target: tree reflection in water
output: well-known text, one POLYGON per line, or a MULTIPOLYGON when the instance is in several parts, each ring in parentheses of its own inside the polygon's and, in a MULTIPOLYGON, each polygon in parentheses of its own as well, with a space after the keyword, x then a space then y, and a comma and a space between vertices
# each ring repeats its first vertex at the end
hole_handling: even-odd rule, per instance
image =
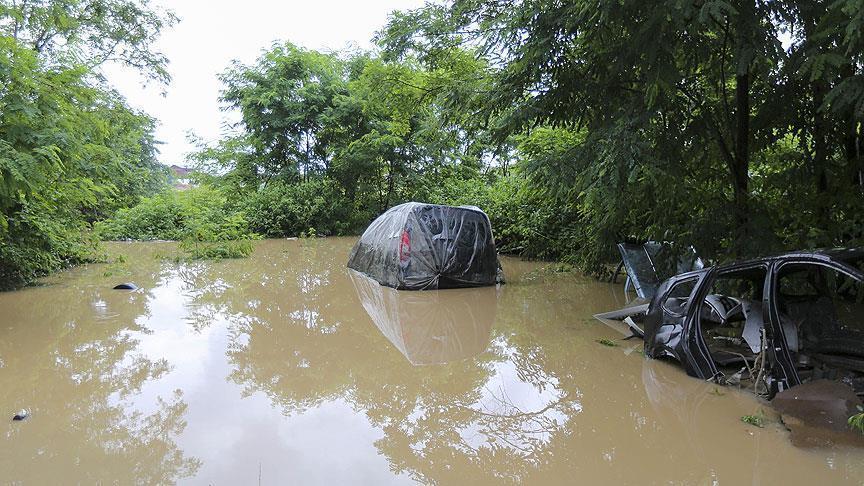
MULTIPOLYGON (((5 480, 18 481, 26 478, 44 484, 59 484, 112 482, 171 483, 194 474, 200 465, 196 459, 185 457, 173 439, 184 430, 186 406, 179 390, 166 399, 159 398, 152 411, 142 412, 129 403, 147 382, 158 379, 170 371, 167 361, 149 359, 138 352, 136 334, 149 332, 142 323, 148 314, 148 294, 144 292, 117 292, 104 285, 104 279, 86 269, 77 269, 81 275, 74 285, 58 285, 0 294, 0 308, 8 318, 0 337, 0 387, 3 391, 3 410, 31 409, 32 416, 25 422, 5 423, 0 428, 0 469, 5 480)), ((142 286, 152 287, 163 273, 150 258, 147 270, 140 273, 142 286)))
MULTIPOLYGON (((565 391, 559 378, 546 370, 549 363, 536 343, 521 347, 508 326, 526 324, 517 317, 534 309, 506 309, 505 327, 488 332, 492 322, 485 321, 468 333, 456 323, 438 323, 441 330, 451 326, 450 338, 457 336, 463 341, 454 349, 441 344, 442 331, 416 334, 409 343, 402 333, 396 346, 379 333, 363 310, 344 264, 344 247, 310 239, 280 254, 268 252, 255 267, 267 271, 232 277, 230 288, 215 287, 195 300, 198 309, 218 308, 228 316, 230 341, 227 354, 234 367, 229 379, 242 386, 244 395, 263 392, 288 415, 300 414, 325 402, 343 399, 385 433, 375 446, 389 459, 393 470, 425 482, 499 478, 517 480, 549 461, 569 422, 580 410, 578 390, 565 391), (432 366, 412 366, 405 358, 440 362, 449 352, 456 360, 432 366), (518 398, 509 395, 514 388, 520 392, 518 398), (432 354, 417 351, 433 349, 432 354)), ((205 283, 228 279, 219 273, 227 268, 215 265, 196 277, 205 283)), ((479 304, 490 306, 480 320, 495 319, 497 302, 495 289, 484 289, 492 293, 490 302, 481 297, 479 304)), ((380 322, 378 326, 405 331, 406 323, 380 322)), ((525 301, 516 296, 510 305, 521 306, 525 301)), ((534 305, 544 305, 532 294, 534 305)), ((503 290, 518 294, 519 288, 503 290)))
POLYGON ((614 306, 613 297, 620 289, 587 279, 538 270, 539 264, 504 260, 509 285, 472 292, 396 294, 380 287, 357 288, 344 265, 351 243, 348 239, 260 242, 249 260, 162 265, 140 254, 129 278, 151 292, 111 292, 100 272, 82 269, 56 286, 0 295, 0 315, 13 316, 0 330, 0 410, 34 409, 29 421, 0 425, 0 469, 5 477, 44 483, 151 482, 168 484, 189 475, 253 483, 263 463, 264 481, 279 478, 302 482, 356 477, 372 482, 415 480, 424 483, 561 483, 575 478, 584 483, 640 484, 655 477, 681 484, 723 482, 861 483, 860 451, 810 453, 792 449, 779 423, 756 430, 739 419, 763 406, 751 396, 692 380, 675 367, 639 358, 633 341, 609 348, 595 343, 610 332, 588 316, 614 306), (183 453, 180 446, 206 460, 205 465, 183 453))

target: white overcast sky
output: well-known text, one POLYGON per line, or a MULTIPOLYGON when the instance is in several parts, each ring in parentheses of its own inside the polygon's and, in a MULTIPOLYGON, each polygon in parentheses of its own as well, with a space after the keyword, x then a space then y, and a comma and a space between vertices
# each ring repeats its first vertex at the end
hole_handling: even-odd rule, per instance
POLYGON ((366 0, 344 1, 333 0, 283 1, 252 0, 236 1, 212 0, 154 0, 154 4, 172 9, 181 19, 177 25, 163 32, 157 47, 170 59, 169 70, 173 79, 169 86, 142 86, 142 78, 133 72, 115 67, 105 68, 106 77, 127 99, 132 107, 142 109, 159 120, 156 138, 162 142, 160 159, 162 163, 185 165, 184 155, 194 148, 187 141, 186 133, 191 131, 209 141, 217 139, 222 132, 226 113, 219 111, 218 94, 221 87, 217 77, 235 58, 247 64, 253 62, 264 48, 269 47, 274 40, 289 41, 310 49, 338 50, 351 45, 369 49, 373 34, 385 24, 388 15, 391 11, 420 7, 424 0, 366 0))

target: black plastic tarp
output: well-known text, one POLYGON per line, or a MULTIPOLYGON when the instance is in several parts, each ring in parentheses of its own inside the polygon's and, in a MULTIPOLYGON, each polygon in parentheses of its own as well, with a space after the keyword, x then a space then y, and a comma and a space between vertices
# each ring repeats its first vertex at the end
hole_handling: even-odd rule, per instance
POLYGON ((468 206, 457 207, 410 202, 391 208, 371 223, 353 249, 349 258, 348 267, 363 273, 384 285, 398 289, 415 290, 468 287, 494 285, 502 280, 489 218, 479 208, 468 206))

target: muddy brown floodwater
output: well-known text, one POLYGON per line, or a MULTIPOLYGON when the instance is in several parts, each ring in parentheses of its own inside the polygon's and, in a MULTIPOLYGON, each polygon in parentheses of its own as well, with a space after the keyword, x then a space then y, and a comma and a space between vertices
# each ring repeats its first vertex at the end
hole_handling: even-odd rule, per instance
POLYGON ((509 283, 503 287, 402 294, 376 285, 344 268, 353 238, 258 242, 250 259, 180 264, 157 260, 153 255, 172 251, 169 243, 118 243, 107 246, 112 255, 124 254, 127 262, 80 267, 47 279, 44 286, 0 294, 0 430, 0 482, 32 484, 156 483, 229 484, 592 484, 861 484, 864 479, 864 449, 841 448, 797 449, 771 409, 747 393, 714 386, 689 377, 674 365, 642 358, 640 341, 618 341, 614 348, 596 342, 622 336, 590 317, 619 305, 620 288, 568 273, 556 273, 543 264, 505 258, 502 263, 509 283), (764 429, 743 423, 741 416, 764 413, 764 429), (116 283, 136 282, 138 291, 111 290, 116 283), (26 421, 11 421, 21 408, 31 411, 26 421))

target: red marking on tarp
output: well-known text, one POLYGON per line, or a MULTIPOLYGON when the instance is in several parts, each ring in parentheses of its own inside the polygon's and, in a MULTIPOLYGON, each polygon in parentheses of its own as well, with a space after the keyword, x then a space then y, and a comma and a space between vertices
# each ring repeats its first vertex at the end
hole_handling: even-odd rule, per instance
POLYGON ((400 262, 405 262, 409 259, 410 255, 410 235, 407 230, 403 230, 401 234, 401 240, 399 248, 399 254, 400 262))

